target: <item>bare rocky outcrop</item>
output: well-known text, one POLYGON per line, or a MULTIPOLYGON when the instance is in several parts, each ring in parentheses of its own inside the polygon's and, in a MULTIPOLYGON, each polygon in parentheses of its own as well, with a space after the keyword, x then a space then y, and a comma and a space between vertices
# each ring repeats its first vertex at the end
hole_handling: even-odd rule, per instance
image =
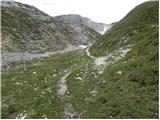
POLYGON ((43 12, 32 6, 23 4, 13 1, 2 1, 1 5, 2 25, 2 31, 1 47, 2 53, 8 52, 12 52, 14 53, 19 52, 38 53, 51 52, 59 50, 62 50, 68 46, 68 44, 75 46, 81 45, 83 44, 85 45, 89 43, 89 42, 93 42, 100 34, 97 32, 86 26, 81 24, 77 25, 65 23, 61 21, 59 21, 43 12))
POLYGON ((70 14, 68 15, 62 15, 54 17, 55 19, 63 22, 66 23, 72 24, 76 26, 77 25, 83 25, 88 27, 96 31, 101 34, 103 34, 113 26, 113 24, 108 24, 95 22, 92 20, 86 17, 83 17, 79 15, 74 14, 70 14))

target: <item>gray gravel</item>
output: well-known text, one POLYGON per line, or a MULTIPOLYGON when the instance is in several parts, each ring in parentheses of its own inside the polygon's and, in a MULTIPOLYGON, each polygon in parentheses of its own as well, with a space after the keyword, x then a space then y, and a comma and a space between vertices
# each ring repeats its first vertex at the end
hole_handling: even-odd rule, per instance
POLYGON ((83 49, 85 48, 72 46, 70 47, 60 51, 52 52, 48 52, 40 54, 23 53, 2 53, 1 56, 1 67, 7 66, 11 63, 17 62, 28 61, 35 59, 41 59, 46 57, 50 57, 52 55, 59 53, 64 53, 77 50, 82 49, 83 49))

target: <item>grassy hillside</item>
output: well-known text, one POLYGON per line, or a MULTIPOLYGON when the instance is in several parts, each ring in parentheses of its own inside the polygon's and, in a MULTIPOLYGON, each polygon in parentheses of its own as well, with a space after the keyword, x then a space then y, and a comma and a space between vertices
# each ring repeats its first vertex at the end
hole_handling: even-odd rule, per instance
POLYGON ((91 47, 90 51, 91 51, 93 55, 98 56, 103 56, 112 51, 122 46, 130 45, 133 44, 144 41, 145 42, 149 42, 149 38, 154 36, 158 39, 156 32, 158 32, 158 24, 159 14, 158 9, 159 11, 159 6, 158 1, 154 1, 150 2, 147 2, 142 4, 138 6, 130 12, 129 13, 127 16, 120 21, 115 24, 110 31, 109 31, 103 36, 91 47), (154 30, 153 31, 153 32, 150 31, 154 30))
POLYGON ((95 109, 100 111, 100 114, 96 112, 95 116, 99 117, 100 115, 104 117, 109 116, 115 118, 158 118, 158 106, 159 106, 158 102, 159 98, 158 94, 159 72, 159 50, 158 48, 159 44, 158 40, 159 28, 158 24, 159 12, 158 14, 159 6, 159 2, 156 1, 152 2, 147 2, 138 6, 134 9, 123 19, 119 22, 108 32, 98 41, 94 44, 90 50, 94 56, 104 56, 109 53, 121 47, 131 45, 131 50, 126 56, 126 57, 115 64, 106 69, 103 75, 99 77, 99 80, 106 80, 106 85, 102 85, 104 86, 99 89, 99 95, 97 99, 102 101, 101 103, 97 103, 97 107, 91 107, 91 111, 94 112, 95 109), (116 73, 121 70, 121 74, 116 73), (104 110, 105 112, 101 112, 104 110))

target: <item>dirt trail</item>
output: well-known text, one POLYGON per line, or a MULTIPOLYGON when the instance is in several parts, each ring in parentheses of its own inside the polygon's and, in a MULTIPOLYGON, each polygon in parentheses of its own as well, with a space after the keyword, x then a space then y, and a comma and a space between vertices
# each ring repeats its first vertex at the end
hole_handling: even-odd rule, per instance
MULTIPOLYGON (((57 94, 60 99, 60 100, 65 101, 66 99, 66 95, 67 97, 66 92, 68 91, 67 84, 67 77, 74 71, 70 71, 68 72, 63 76, 61 78, 58 83, 58 85, 57 94)), ((66 105, 64 109, 64 118, 66 119, 70 119, 77 118, 77 114, 72 106, 72 104, 70 103, 66 105)))
POLYGON ((89 51, 91 44, 89 44, 85 51, 88 57, 93 58, 91 59, 96 59, 96 57, 92 56, 90 52, 89 51))
POLYGON ((67 80, 66 80, 68 76, 73 72, 71 71, 70 71, 63 76, 61 78, 58 83, 58 86, 57 95, 62 98, 63 96, 64 98, 66 91, 67 93, 68 88, 67 87, 67 80))
POLYGON ((95 64, 96 66, 103 65, 107 62, 105 60, 107 59, 105 57, 101 57, 97 58, 94 56, 92 56, 90 52, 89 51, 89 50, 91 46, 91 45, 90 43, 85 51, 88 57, 92 58, 93 60, 94 58, 95 64))
MULTIPOLYGON (((66 100, 67 96, 68 96, 70 95, 66 94, 68 90, 67 83, 67 77, 76 69, 74 69, 69 71, 61 77, 58 83, 58 85, 57 94, 60 99, 61 100, 63 101, 71 99, 70 97, 67 99, 66 100)), ((80 119, 81 117, 84 113, 84 111, 81 113, 79 113, 75 112, 74 107, 73 109, 72 103, 67 103, 64 109, 64 118, 67 119, 80 119)), ((77 69, 80 67, 76 68, 77 69)))

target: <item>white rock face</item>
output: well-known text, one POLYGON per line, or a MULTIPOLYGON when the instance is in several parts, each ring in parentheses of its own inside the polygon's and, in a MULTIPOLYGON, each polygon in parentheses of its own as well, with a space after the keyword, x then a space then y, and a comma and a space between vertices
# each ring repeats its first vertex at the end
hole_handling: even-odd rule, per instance
POLYGON ((104 34, 110 29, 112 28, 113 24, 106 24, 104 27, 103 31, 98 31, 99 33, 103 35, 104 34))

